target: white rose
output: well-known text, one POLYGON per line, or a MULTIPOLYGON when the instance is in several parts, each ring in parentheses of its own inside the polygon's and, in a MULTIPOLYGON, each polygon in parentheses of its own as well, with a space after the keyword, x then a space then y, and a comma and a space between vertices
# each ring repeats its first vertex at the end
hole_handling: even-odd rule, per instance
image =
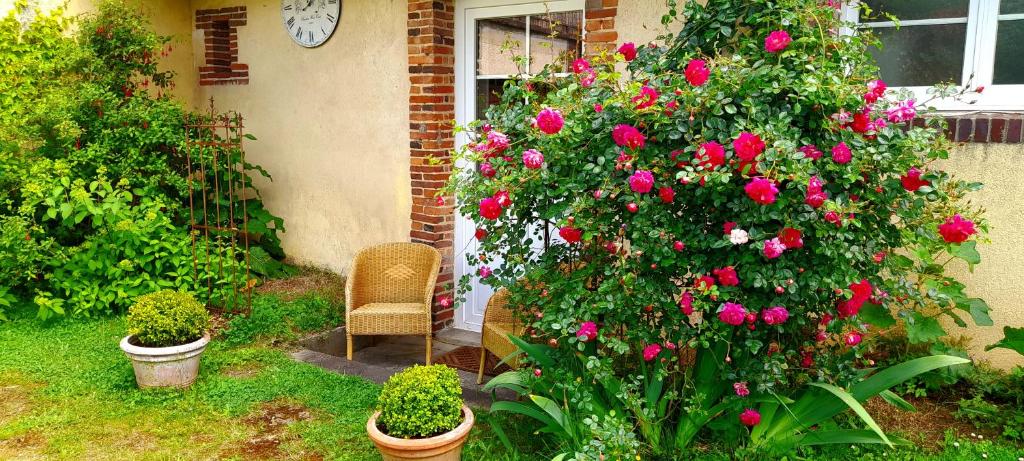
POLYGON ((741 229, 734 229, 730 232, 729 239, 733 244, 739 245, 747 243, 749 239, 748 233, 741 229))

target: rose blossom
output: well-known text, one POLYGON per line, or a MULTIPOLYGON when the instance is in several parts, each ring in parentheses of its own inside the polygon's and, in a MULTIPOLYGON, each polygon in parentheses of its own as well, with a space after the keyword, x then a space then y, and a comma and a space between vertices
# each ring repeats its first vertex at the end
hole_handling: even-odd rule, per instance
POLYGON ((749 237, 748 233, 744 230, 740 229, 733 229, 729 235, 729 241, 735 245, 745 244, 749 241, 749 237))
POLYGON ((486 137, 487 141, 486 146, 489 151, 495 155, 499 154, 504 151, 511 145, 507 135, 497 131, 487 131, 486 137))
POLYGON ((733 384, 733 387, 736 395, 742 397, 747 397, 750 393, 747 382, 737 382, 733 384))
POLYGON ((915 167, 911 167, 900 179, 902 187, 907 191, 914 192, 921 188, 921 187, 931 185, 930 181, 921 179, 923 172, 919 169, 915 167))
POLYGON ((694 156, 696 162, 706 170, 710 170, 725 164, 725 156, 724 147, 720 144, 714 141, 701 144, 694 156))
POLYGON ((886 113, 888 120, 893 123, 898 123, 907 122, 913 120, 916 116, 915 99, 907 99, 909 100, 902 101, 898 103, 893 107, 887 110, 886 113))
POLYGON ((736 272, 733 266, 727 266, 723 268, 714 269, 712 272, 716 277, 720 286, 735 286, 739 284, 739 280, 736 272))
POLYGON ((597 338, 598 332, 597 326, 595 322, 589 321, 582 322, 576 334, 578 339, 583 342, 588 342, 597 338))
POLYGON ((502 208, 506 208, 511 205, 511 198, 509 192, 505 190, 500 190, 493 195, 493 197, 502 208))
POLYGON ((582 230, 569 226, 564 226, 559 229, 559 236, 563 239, 568 243, 577 243, 581 241, 582 230))
POLYGON ((438 303, 441 307, 446 308, 450 307, 453 303, 452 298, 449 296, 443 296, 438 299, 438 303))
POLYGON ((747 312, 745 308, 741 304, 729 302, 726 302, 719 308, 718 313, 719 320, 727 324, 734 326, 738 326, 744 323, 747 312))
POLYGON ((970 220, 965 220, 961 215, 957 214, 952 217, 946 219, 945 223, 938 226, 938 231, 947 243, 961 243, 965 241, 971 236, 977 233, 974 222, 970 220))
POLYGON ((658 191, 660 200, 666 204, 674 202, 675 191, 670 187, 661 187, 658 191))
POLYGON ((689 292, 685 292, 680 296, 679 304, 681 312, 685 315, 691 315, 694 311, 693 303, 694 299, 692 294, 689 292))
POLYGON ((637 193, 644 194, 648 193, 652 190, 654 183, 654 179, 652 173, 646 170, 637 170, 628 180, 631 190, 637 193))
POLYGON ((786 227, 779 234, 779 241, 788 249, 798 249, 803 247, 802 232, 797 229, 786 227))
POLYGON ((789 312, 784 306, 775 306, 764 310, 761 313, 761 317, 765 324, 770 325, 780 325, 786 322, 789 317, 789 312))
POLYGON ((852 159, 852 153, 851 151, 845 142, 839 142, 832 150, 832 157, 835 162, 841 164, 845 164, 849 163, 852 159))
POLYGON ((645 361, 651 361, 655 359, 661 351, 661 346, 658 344, 650 344, 644 348, 642 353, 645 361))
POLYGON ((579 58, 574 60, 572 64, 572 68, 574 73, 579 74, 591 69, 589 62, 583 58, 579 58))
POLYGON ((699 87, 705 84, 709 78, 710 72, 706 65, 706 61, 699 59, 694 59, 689 62, 684 71, 685 78, 691 85, 699 87))
POLYGON ((494 197, 488 197, 481 200, 479 204, 479 213, 481 217, 490 220, 496 220, 501 214, 502 208, 494 197))
POLYGON ((777 258, 782 255, 786 247, 782 244, 778 238, 773 238, 764 242, 763 255, 769 259, 773 259, 777 258))
POLYGON ((488 162, 481 163, 479 168, 481 175, 487 178, 491 178, 491 177, 495 176, 496 172, 492 165, 488 162))
POLYGON ((631 61, 636 58, 637 54, 637 50, 635 44, 631 42, 626 42, 621 45, 618 49, 618 53, 622 54, 626 61, 631 61))
POLYGON ((761 416, 759 412, 753 409, 747 408, 739 415, 739 419, 742 424, 749 427, 753 427, 757 425, 761 422, 761 416))
POLYGON ((487 266, 482 266, 478 269, 478 273, 481 278, 487 278, 492 275, 492 269, 487 266))
POLYGON ((538 114, 536 118, 537 127, 543 132, 547 134, 556 134, 564 127, 564 118, 559 110, 550 108, 543 108, 538 114))
POLYGON ((816 176, 812 176, 808 182, 807 193, 805 199, 805 203, 809 205, 813 208, 820 208, 828 197, 827 193, 823 189, 823 182, 816 176))
POLYGON ((648 108, 655 104, 659 96, 656 90, 644 84, 640 91, 640 94, 632 98, 631 101, 636 105, 635 109, 640 110, 648 108))
POLYGON ((742 132, 733 142, 733 146, 738 158, 744 161, 749 162, 755 160, 765 149, 765 144, 760 137, 755 134, 747 132, 742 132))
POLYGON ((842 218, 837 212, 833 211, 829 211, 825 213, 824 218, 825 221, 836 225, 837 226, 842 226, 842 218))
POLYGON ((544 157, 542 153, 534 149, 528 149, 523 152, 522 157, 523 162, 525 167, 529 169, 538 169, 542 167, 544 162, 544 157))
POLYGON ((763 178, 753 178, 744 188, 747 195, 758 204, 767 205, 775 203, 777 194, 780 192, 773 181, 763 178))
POLYGON ((768 34, 765 40, 765 50, 770 53, 776 53, 785 49, 792 41, 790 36, 785 30, 777 30, 768 34))
POLYGON ((584 88, 588 88, 592 86, 596 80, 597 74, 593 69, 587 69, 580 78, 580 83, 584 88))
POLYGON ((612 133, 613 139, 618 146, 623 147, 628 147, 634 149, 640 149, 644 147, 646 138, 638 129, 632 126, 624 124, 620 124, 615 126, 612 133))
POLYGON ((867 84, 868 92, 864 96, 865 103, 871 104, 875 103, 879 99, 884 96, 887 89, 887 86, 885 82, 881 80, 873 80, 867 84))
POLYGON ((694 287, 703 291, 709 290, 715 286, 715 279, 710 276, 705 275, 700 277, 695 280, 694 287))
POLYGON ((804 154, 804 157, 809 159, 813 161, 821 158, 823 154, 821 150, 815 145, 811 144, 800 147, 798 150, 804 154))
POLYGON ((854 331, 849 331, 844 337, 844 342, 849 346, 856 346, 862 342, 862 336, 860 332, 854 331))
POLYGON ((732 221, 728 221, 730 222, 725 222, 723 225, 723 230, 724 234, 729 235, 732 231, 734 229, 737 227, 737 223, 732 221))
POLYGON ((594 106, 594 108, 595 112, 599 113, 603 111, 603 105, 599 103, 595 103, 594 106))
POLYGON ((475 238, 479 240, 483 240, 488 234, 488 233, 485 229, 479 228, 475 230, 475 238))

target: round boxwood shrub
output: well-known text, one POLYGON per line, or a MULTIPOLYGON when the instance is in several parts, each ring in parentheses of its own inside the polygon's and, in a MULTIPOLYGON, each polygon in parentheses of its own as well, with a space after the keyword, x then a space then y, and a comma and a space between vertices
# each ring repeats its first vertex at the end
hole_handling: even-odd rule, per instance
POLYGON ((455 370, 443 365, 422 366, 416 365, 390 377, 385 383, 378 400, 378 408, 381 413, 377 421, 379 429, 390 436, 400 438, 422 438, 435 436, 450 431, 463 421, 462 409, 463 403, 459 378, 455 370))
POLYGON ((137 344, 147 347, 166 347, 187 344, 201 338, 209 323, 210 317, 204 306, 190 294, 171 290, 163 290, 139 297, 134 305, 130 307, 127 319, 129 334, 134 336, 137 344))

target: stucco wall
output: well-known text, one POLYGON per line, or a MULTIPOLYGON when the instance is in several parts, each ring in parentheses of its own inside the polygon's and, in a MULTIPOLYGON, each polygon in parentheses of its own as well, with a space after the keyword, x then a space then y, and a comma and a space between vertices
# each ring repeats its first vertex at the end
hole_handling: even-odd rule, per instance
MULTIPOLYGON (((246 5, 247 25, 238 28, 239 62, 249 65, 249 84, 240 86, 209 86, 197 88, 196 103, 203 107, 212 96, 218 108, 236 110, 245 116, 246 131, 259 139, 246 144, 247 158, 264 166, 273 176, 273 182, 260 185, 269 209, 284 218, 287 230, 283 237, 285 250, 293 260, 345 272, 356 251, 363 246, 386 241, 408 241, 410 225, 409 132, 408 100, 409 86, 407 51, 407 9, 406 0, 345 0, 336 34, 320 48, 305 49, 292 42, 282 24, 279 1, 194 0, 191 10, 246 5)), ((193 33, 193 48, 198 60, 202 59, 202 33, 193 33)))
MULTIPOLYGON (((656 37, 665 33, 667 29, 661 23, 661 18, 668 10, 665 0, 620 0, 615 21, 617 31, 620 42, 633 42, 640 45, 654 41, 656 37)), ((680 22, 670 25, 670 30, 677 31, 681 28, 680 22)), ((680 5, 686 2, 680 1, 680 5)))

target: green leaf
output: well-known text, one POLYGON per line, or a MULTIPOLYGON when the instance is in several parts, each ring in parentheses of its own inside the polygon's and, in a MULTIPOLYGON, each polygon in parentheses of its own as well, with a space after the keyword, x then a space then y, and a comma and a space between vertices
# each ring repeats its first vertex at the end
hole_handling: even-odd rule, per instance
MULTIPOLYGON (((813 431, 798 437, 797 446, 808 446, 832 444, 888 444, 890 441, 881 437, 876 433, 870 430, 856 429, 840 429, 842 430, 822 431, 813 431)), ((893 437, 892 442, 901 445, 909 445, 912 443, 907 440, 893 437)))
POLYGON ((542 411, 535 406, 531 406, 520 402, 506 401, 497 401, 491 404, 490 412, 501 411, 506 411, 529 417, 536 420, 545 425, 558 426, 557 422, 546 413, 542 411))
POLYGON ((990 308, 984 300, 979 298, 971 298, 957 303, 957 307, 961 309, 969 312, 976 325, 981 326, 991 326, 994 324, 989 314, 990 308))
POLYGON ((810 383, 810 385, 824 389, 837 397, 858 415, 873 432, 888 446, 892 447, 892 444, 878 425, 860 403, 849 393, 834 385, 822 383, 810 383))
POLYGON ((885 390, 878 394, 882 399, 891 405, 904 411, 911 412, 916 412, 916 408, 898 395, 890 390, 885 390))
POLYGON ((482 390, 485 392, 489 392, 497 388, 504 388, 512 390, 521 395, 525 394, 528 388, 528 387, 523 378, 523 374, 518 371, 513 370, 501 374, 491 379, 483 386, 482 390))
POLYGON ((860 319, 874 326, 885 329, 896 324, 896 320, 892 316, 888 309, 882 305, 872 304, 868 303, 859 312, 860 319))
POLYGON ((932 317, 927 317, 920 313, 915 312, 907 323, 908 340, 912 343, 924 343, 934 341, 945 336, 946 332, 936 318, 932 317))
POLYGON ((955 250, 954 256, 965 261, 969 264, 979 264, 981 261, 981 257, 976 248, 977 241, 970 241, 960 244, 955 250))
POLYGON ((990 350, 996 348, 1003 348, 1013 350, 1024 356, 1024 328, 1015 328, 1007 326, 1004 329, 1004 338, 1000 341, 994 344, 987 346, 984 350, 990 350))

